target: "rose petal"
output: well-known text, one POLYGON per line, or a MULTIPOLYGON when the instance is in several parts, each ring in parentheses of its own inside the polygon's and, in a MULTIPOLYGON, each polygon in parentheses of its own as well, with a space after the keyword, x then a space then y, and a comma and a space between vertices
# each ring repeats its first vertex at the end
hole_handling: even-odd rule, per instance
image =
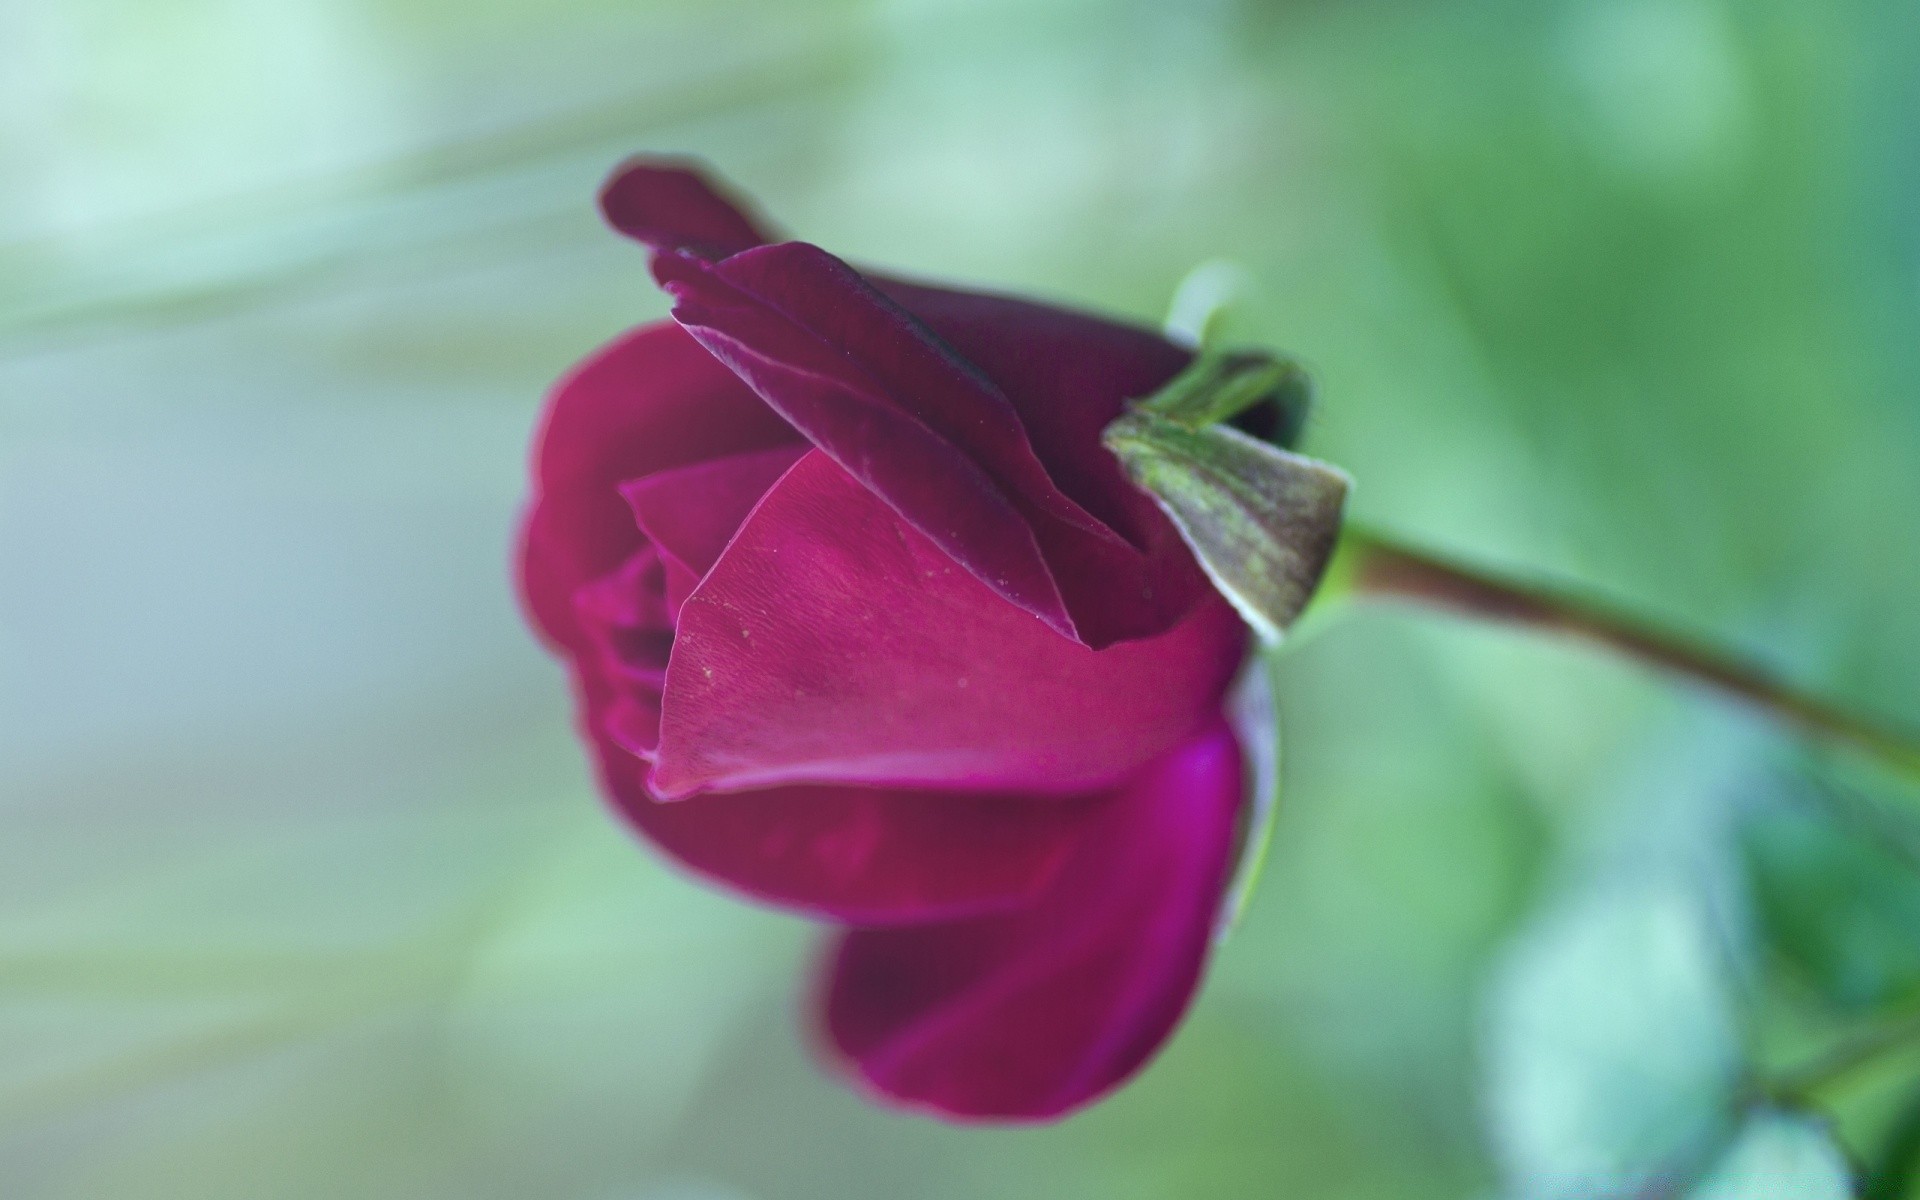
POLYGON ((719 258, 770 241, 744 203, 727 195, 690 163, 653 158, 632 160, 616 168, 600 192, 600 208, 607 222, 620 232, 657 250, 685 250, 719 258))
POLYGON ((703 797, 678 804, 652 800, 641 781, 644 764, 613 746, 601 746, 602 774, 620 812, 685 868, 756 900, 826 920, 870 926, 921 923, 1007 910, 1028 901, 1051 879, 1098 816, 1096 800, 1039 804, 1019 796, 986 796, 817 785, 703 797))
POLYGON ((622 485, 621 489, 643 533, 658 548, 667 564, 667 600, 670 613, 676 616, 685 596, 713 565, 745 517, 776 480, 803 454, 804 446, 785 446, 657 472, 622 485))
MULTIPOLYGON (((676 300, 674 318, 822 449, 984 583, 1063 634, 1095 647, 1164 632, 1188 612, 1205 590, 1204 580, 1159 512, 1127 492, 1112 465, 1097 462, 1099 414, 1117 412, 1133 385, 1142 396, 1165 380, 1143 366, 1139 334, 1078 342, 1089 319, 1063 314, 1032 337, 1010 336, 1009 345, 987 356, 1011 377, 1031 414, 1019 409, 998 384, 847 265, 814 246, 788 243, 751 249, 715 264, 690 255, 661 254, 654 261, 655 275, 676 300), (1031 365, 1027 358, 1105 353, 1125 342, 1125 370, 1078 370, 1031 365), (1043 464, 1023 418, 1028 416, 1057 461, 1043 464), (1078 437, 1085 448, 1065 449, 1078 437)), ((981 350, 1032 312, 1014 305, 987 319, 987 307, 931 303, 981 350)), ((1169 345, 1160 366, 1168 378, 1185 362, 1182 353, 1169 345)), ((902 286, 900 294, 928 298, 936 293, 902 286)))
POLYGON ((631 753, 650 757, 658 745, 661 695, 673 634, 663 597, 662 563, 656 549, 645 545, 619 569, 575 591, 573 598, 575 620, 582 644, 571 660, 582 690, 598 713, 598 731, 631 753))
POLYGON ((1167 1039, 1195 994, 1224 892, 1244 785, 1242 761, 1230 732, 1219 726, 1165 757, 1108 803, 1072 858, 1031 906, 1010 914, 923 927, 847 933, 835 953, 824 1003, 825 1031, 834 1051, 872 1087, 890 1100, 961 1118, 1020 1120, 1055 1119, 1112 1089, 1140 1068, 1167 1039))
MULTIPOLYGON (((881 278, 874 284, 927 325, 940 339, 991 380, 1010 401, 1040 461, 1060 490, 1145 551, 1144 561, 1125 563, 1122 570, 1145 574, 1143 585, 1164 600, 1161 612, 1177 613, 1206 593, 1209 587, 1181 536, 1152 497, 1133 484, 1101 442, 1101 432, 1123 411, 1126 401, 1153 394, 1188 365, 1190 353, 1148 330, 1074 311, 1013 298, 910 284, 881 278)), ((1097 561, 1073 559, 1074 542, 1049 546, 1048 555, 1067 605, 1080 626, 1122 628, 1132 618, 1113 613, 1093 616, 1113 603, 1114 575, 1097 561)))
POLYGON ((659 554, 652 546, 644 546, 618 570, 574 592, 574 609, 577 624, 604 659, 609 678, 641 682, 657 691, 662 688, 673 634, 661 597, 662 572, 659 554))
POLYGON ((1161 534, 1160 546, 1170 549, 1181 545, 1177 533, 1158 516, 1158 506, 1131 483, 1101 443, 1101 432, 1122 413, 1126 401, 1152 395, 1190 363, 1190 352, 1145 329, 1067 309, 1004 296, 958 291, 871 277, 875 286, 925 325, 946 345, 992 382, 1011 404, 1039 460, 1059 488, 1102 522, 1138 541, 1161 534))
POLYGON ((521 532, 520 583, 529 611, 545 636, 571 650, 579 646, 572 599, 575 590, 621 566, 643 541, 617 485, 642 474, 722 456, 801 442, 800 436, 676 325, 663 323, 632 330, 590 357, 554 388, 534 456, 534 494, 521 532))
POLYGON ((1246 650, 1244 627, 1225 602, 1211 596, 1167 635, 1094 651, 1057 635, 972 577, 818 450, 803 457, 763 498, 722 557, 682 608, 665 690, 659 755, 650 783, 660 797, 818 782, 1072 795, 1114 786, 1218 718, 1219 703, 1246 650))

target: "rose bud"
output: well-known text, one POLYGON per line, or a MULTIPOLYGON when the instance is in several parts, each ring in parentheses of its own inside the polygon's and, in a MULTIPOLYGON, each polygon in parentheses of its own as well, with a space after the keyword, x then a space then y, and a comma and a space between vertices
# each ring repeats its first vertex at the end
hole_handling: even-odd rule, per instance
POLYGON ((811 244, 774 241, 762 223, 684 164, 637 160, 617 170, 600 199, 609 223, 652 249, 653 274, 674 300, 673 320, 637 328, 591 356, 555 387, 543 416, 521 549, 520 584, 533 621, 569 668, 602 788, 624 818, 684 868, 744 895, 836 926, 818 1001, 823 1048, 880 1099, 952 1118, 1043 1121, 1076 1110, 1129 1078, 1161 1047, 1192 1000, 1220 918, 1247 806, 1249 768, 1222 709, 1250 639, 1154 499, 1134 486, 1100 437, 1130 401, 1154 394, 1190 364, 1190 353, 1150 331, 1054 306, 867 275, 811 244))

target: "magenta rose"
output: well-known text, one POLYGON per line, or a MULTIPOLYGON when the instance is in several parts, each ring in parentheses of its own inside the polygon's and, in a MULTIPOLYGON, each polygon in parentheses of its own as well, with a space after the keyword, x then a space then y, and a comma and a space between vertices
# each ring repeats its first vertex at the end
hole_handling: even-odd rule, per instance
POLYGON ((1125 1081, 1163 1044, 1194 995, 1222 907, 1248 784, 1222 702, 1248 651, 1247 635, 1153 501, 1128 483, 1099 436, 1128 400, 1154 392, 1189 363, 1187 352, 1146 330, 1046 305, 865 275, 808 243, 775 243, 754 220, 685 165, 637 161, 618 170, 601 197, 610 224, 653 249, 653 274, 674 299, 673 321, 634 329, 578 366, 553 392, 539 437, 520 577, 533 620, 569 665, 603 788, 625 818, 682 866, 742 894, 837 926, 819 1000, 823 1047, 880 1098, 958 1118, 1027 1120, 1059 1117, 1125 1081))

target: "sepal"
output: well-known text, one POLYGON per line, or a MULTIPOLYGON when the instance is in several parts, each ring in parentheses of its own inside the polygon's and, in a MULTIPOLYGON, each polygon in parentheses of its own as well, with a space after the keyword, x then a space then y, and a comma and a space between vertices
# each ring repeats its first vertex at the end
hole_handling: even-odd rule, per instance
POLYGON ((1170 411, 1216 419, 1223 406, 1204 395, 1187 394, 1166 405, 1144 402, 1109 425, 1102 437, 1135 484, 1156 498, 1213 582, 1266 644, 1277 645, 1314 595, 1335 550, 1351 480, 1340 469, 1261 441, 1225 424, 1192 425, 1164 414, 1170 411))

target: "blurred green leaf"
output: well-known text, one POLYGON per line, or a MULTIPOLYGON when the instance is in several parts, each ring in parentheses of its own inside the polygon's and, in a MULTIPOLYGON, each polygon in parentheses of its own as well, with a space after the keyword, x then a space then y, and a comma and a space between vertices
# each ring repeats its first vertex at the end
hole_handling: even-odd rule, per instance
POLYGON ((1496 976, 1488 1034, 1489 1107, 1496 1147, 1517 1194, 1549 1200, 1631 1196, 1684 1167, 1718 1136, 1741 1077, 1742 1048, 1711 915, 1698 888, 1684 876, 1623 870, 1585 883, 1561 897, 1523 931, 1496 976))
POLYGON ((1855 1194, 1847 1161, 1821 1124, 1804 1115, 1763 1109, 1749 1116, 1729 1150, 1689 1194, 1689 1200, 1845 1200, 1855 1194))
POLYGON ((1864 801, 1802 787, 1755 808, 1743 824, 1741 842, 1759 922, 1769 947, 1839 1012, 1861 1014, 1912 1001, 1920 987, 1920 863, 1887 825, 1898 817, 1870 810, 1864 801))
POLYGON ((1920 1176, 1920 1090, 1913 1090, 1905 1097, 1880 1137, 1878 1146, 1866 1158, 1861 1189, 1862 1200, 1904 1200, 1912 1191, 1916 1178, 1920 1176))

